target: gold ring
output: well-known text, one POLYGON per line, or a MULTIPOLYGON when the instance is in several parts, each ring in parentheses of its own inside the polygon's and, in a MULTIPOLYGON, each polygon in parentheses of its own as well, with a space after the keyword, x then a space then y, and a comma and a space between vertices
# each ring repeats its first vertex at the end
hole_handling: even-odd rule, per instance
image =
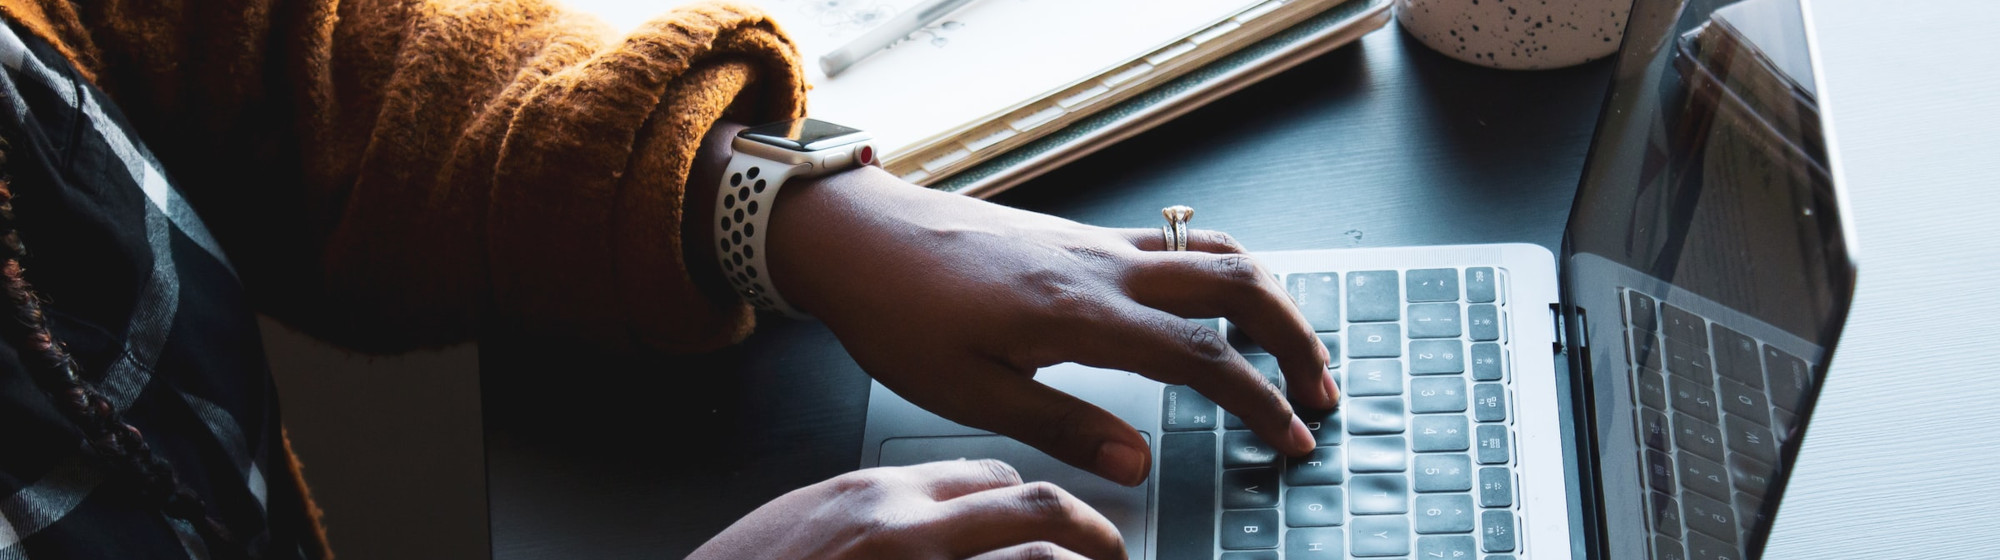
POLYGON ((1162 209, 1162 215, 1167 219, 1168 223, 1163 229, 1163 236, 1166 241, 1166 251, 1187 251, 1188 239, 1188 223, 1195 211, 1190 207, 1182 205, 1176 205, 1162 209))

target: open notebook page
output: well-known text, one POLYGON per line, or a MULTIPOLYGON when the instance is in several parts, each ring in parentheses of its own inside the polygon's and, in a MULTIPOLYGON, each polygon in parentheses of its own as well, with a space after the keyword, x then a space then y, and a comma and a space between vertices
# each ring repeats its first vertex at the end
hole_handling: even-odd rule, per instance
MULTIPOLYGON (((977 0, 890 48, 857 63, 835 78, 827 78, 819 68, 818 57, 838 48, 876 24, 923 0, 750 0, 770 13, 797 42, 807 61, 809 79, 815 86, 808 99, 811 116, 861 128, 874 135, 879 148, 892 155, 915 143, 977 121, 1099 73, 1185 36, 1257 2, 1253 0, 977 0)), ((611 0, 565 0, 568 4, 599 14, 615 26, 633 28, 659 9, 643 9, 652 3, 611 0)))

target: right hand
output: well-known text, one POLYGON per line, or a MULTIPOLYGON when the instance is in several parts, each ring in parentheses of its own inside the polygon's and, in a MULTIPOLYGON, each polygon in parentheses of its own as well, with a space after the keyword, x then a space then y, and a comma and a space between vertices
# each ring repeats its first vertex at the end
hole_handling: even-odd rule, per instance
POLYGON ((1014 468, 998 460, 960 460, 856 471, 788 493, 750 513, 694 552, 689 560, 794 558, 843 559, 889 558, 1006 560, 1051 558, 1109 560, 1126 558, 1122 537, 1109 520, 1061 488, 1046 482, 1024 483, 1014 468))

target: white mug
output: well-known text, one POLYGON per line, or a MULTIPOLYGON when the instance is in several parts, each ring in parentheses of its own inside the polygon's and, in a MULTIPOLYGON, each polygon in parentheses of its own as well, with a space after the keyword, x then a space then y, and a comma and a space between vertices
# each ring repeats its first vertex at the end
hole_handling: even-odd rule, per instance
POLYGON ((1632 0, 1397 0, 1397 19, 1407 32, 1434 50, 1463 61, 1501 69, 1544 69, 1571 66, 1609 55, 1619 47, 1632 0))

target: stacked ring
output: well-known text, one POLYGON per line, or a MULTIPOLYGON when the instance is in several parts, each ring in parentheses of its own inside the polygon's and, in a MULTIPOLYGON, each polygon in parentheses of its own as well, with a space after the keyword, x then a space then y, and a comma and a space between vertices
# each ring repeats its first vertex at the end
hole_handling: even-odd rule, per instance
POLYGON ((1194 211, 1191 207, 1179 205, 1162 208, 1162 214, 1168 221, 1167 225, 1162 226, 1162 230, 1166 251, 1186 251, 1188 244, 1188 222, 1193 215, 1194 211))

